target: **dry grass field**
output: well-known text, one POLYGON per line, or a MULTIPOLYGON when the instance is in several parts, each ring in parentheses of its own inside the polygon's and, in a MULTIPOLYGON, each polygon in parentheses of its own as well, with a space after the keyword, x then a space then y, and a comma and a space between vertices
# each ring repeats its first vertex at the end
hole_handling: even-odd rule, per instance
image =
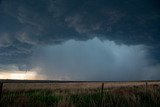
MULTIPOLYGON (((30 90, 36 90, 43 89, 41 90, 45 89, 47 90, 62 89, 86 89, 90 88, 94 89, 102 87, 101 86, 102 82, 84 82, 80 83, 74 82, 70 82, 72 83, 4 83, 3 86, 3 90, 6 91, 12 91, 27 90, 25 91, 30 90)), ((104 82, 104 88, 111 88, 124 87, 141 86, 145 86, 146 84, 146 82, 104 82)), ((148 82, 148 85, 160 85, 160 82, 148 82)))
POLYGON ((41 83, 41 82, 36 83, 32 82, 26 83, 28 82, 22 82, 24 83, 18 82, 5 82, 7 83, 3 83, 2 95, 1 96, 0 103, 0 107, 12 107, 10 106, 17 107, 124 107, 128 106, 135 107, 139 106, 144 107, 159 107, 160 105, 160 82, 108 82, 104 82, 104 86, 102 91, 102 82, 48 82, 50 83, 45 82, 41 83))

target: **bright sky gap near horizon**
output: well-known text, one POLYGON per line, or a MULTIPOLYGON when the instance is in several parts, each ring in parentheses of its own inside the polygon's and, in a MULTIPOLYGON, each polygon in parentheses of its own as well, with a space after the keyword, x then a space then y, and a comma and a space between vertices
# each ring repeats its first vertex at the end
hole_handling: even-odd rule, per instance
POLYGON ((160 0, 0 0, 0 79, 39 79, 62 80, 78 80, 109 81, 150 80, 160 80, 160 0))

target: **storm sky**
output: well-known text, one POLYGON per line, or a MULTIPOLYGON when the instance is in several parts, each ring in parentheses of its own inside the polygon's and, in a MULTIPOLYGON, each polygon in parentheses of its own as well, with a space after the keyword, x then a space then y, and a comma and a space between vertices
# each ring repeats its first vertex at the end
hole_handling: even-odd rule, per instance
POLYGON ((45 77, 42 79, 59 80, 90 80, 97 81, 101 80, 108 81, 137 80, 160 80, 160 4, 160 0, 0 0, 0 73, 9 73, 30 71, 36 73, 36 79, 40 79, 37 77, 45 77))

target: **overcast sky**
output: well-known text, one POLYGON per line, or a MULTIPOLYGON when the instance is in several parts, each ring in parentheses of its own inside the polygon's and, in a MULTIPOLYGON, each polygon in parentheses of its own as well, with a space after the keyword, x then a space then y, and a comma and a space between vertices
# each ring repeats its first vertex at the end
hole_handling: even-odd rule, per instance
POLYGON ((160 5, 160 0, 0 0, 0 73, 6 73, 23 72, 27 70, 35 72, 37 76, 44 75, 44 79, 59 80, 98 80, 112 81, 127 80, 156 80, 160 79, 160 5))

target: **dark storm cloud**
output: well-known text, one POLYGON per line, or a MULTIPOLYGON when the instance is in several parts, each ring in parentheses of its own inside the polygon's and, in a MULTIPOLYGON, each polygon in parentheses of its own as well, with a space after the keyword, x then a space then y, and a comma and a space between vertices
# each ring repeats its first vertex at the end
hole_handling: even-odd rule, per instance
POLYGON ((94 38, 88 34, 102 34, 98 37, 105 39, 109 39, 117 41, 128 44, 157 44, 159 40, 160 20, 160 10, 158 7, 157 3, 160 3, 156 0, 140 0, 142 1, 136 0, 112 0, 114 1, 106 0, 83 0, 79 1, 71 0, 37 0, 32 1, 28 0, 23 1, 19 0, 14 1, 12 0, 3 0, 1 6, 1 33, 8 33, 16 39, 21 42, 34 45, 35 44, 57 43, 65 41, 69 39, 86 40, 92 38, 94 38))
POLYGON ((133 45, 137 45, 142 44, 150 47, 151 53, 153 58, 160 61, 160 43, 159 45, 160 37, 160 10, 159 6, 160 4, 159 0, 77 0, 26 0, 0 0, 0 64, 13 64, 24 65, 25 63, 29 64, 29 57, 32 56, 33 50, 37 47, 48 45, 61 44, 68 40, 73 39, 79 41, 85 41, 97 37, 102 40, 110 40, 120 44, 133 45))

